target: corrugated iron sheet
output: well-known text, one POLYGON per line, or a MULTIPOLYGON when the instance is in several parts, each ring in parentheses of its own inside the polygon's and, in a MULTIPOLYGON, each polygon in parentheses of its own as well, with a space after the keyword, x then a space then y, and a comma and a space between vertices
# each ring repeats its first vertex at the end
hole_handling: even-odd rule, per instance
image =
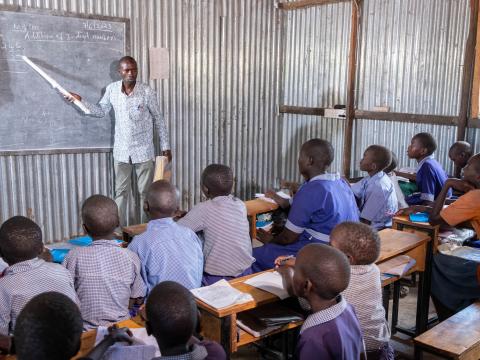
MULTIPOLYGON (((277 177, 276 154, 278 135, 276 116, 278 95, 280 32, 279 12, 271 0, 101 0, 0 0, 1 5, 16 5, 86 14, 130 18, 132 55, 138 59, 140 78, 148 80, 148 48, 153 47, 167 47, 170 52, 170 79, 147 81, 158 93, 161 107, 169 125, 174 162, 174 184, 181 190, 183 207, 188 208, 200 200, 200 173, 205 166, 214 162, 226 163, 233 168, 236 178, 235 194, 245 199, 270 184, 270 179, 277 177)), ((0 210, 0 222, 14 214, 31 214, 42 226, 47 242, 61 240, 81 231, 78 210, 81 202, 88 196, 97 192, 113 195, 111 154, 61 154, 56 155, 8 156, 0 157, 0 184, 2 191, 0 210)))

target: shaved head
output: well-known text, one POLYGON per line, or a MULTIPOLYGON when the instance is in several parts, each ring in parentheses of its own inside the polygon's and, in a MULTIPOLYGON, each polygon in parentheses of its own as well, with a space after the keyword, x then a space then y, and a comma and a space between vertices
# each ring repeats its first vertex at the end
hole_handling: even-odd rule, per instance
POLYGON ((170 216, 177 210, 178 206, 178 198, 176 188, 172 184, 165 180, 160 180, 151 184, 147 193, 146 200, 147 205, 148 203, 148 209, 149 213, 153 213, 162 214, 166 216, 170 216))
POLYGON ((10 265, 19 262, 32 259, 38 256, 43 249, 42 234, 40 227, 34 221, 22 216, 14 216, 3 223, 0 229, 0 253, 6 262, 10 265))
POLYGON ((205 168, 202 174, 202 183, 208 190, 210 195, 215 196, 221 196, 228 195, 231 193, 233 185, 233 173, 230 167, 220 164, 211 164, 205 168))
POLYGON ((131 63, 137 65, 137 63, 135 59, 133 57, 129 56, 125 56, 121 58, 120 59, 118 63, 119 68, 120 67, 122 63, 131 63))
POLYGON ((301 150, 308 157, 312 157, 314 164, 321 164, 325 167, 329 166, 333 162, 334 156, 334 151, 333 147, 330 142, 322 139, 311 139, 303 144, 301 150))
POLYGON ((467 142, 463 141, 457 141, 450 147, 448 155, 449 157, 459 169, 464 168, 468 160, 472 155, 472 149, 471 145, 467 142))
POLYGON ((114 229, 119 226, 118 207, 114 200, 102 195, 94 195, 86 199, 82 207, 82 219, 88 233, 94 237, 101 237, 111 235, 114 229))
POLYGON ((365 224, 357 222, 344 222, 337 225, 332 231, 330 235, 331 245, 340 250, 345 254, 351 257, 353 265, 368 265, 374 263, 380 255, 380 238, 376 230, 365 224))
MULTIPOLYGON (((302 286, 302 282, 309 280, 312 284, 312 292, 322 299, 329 300, 336 298, 339 294, 347 288, 350 278, 350 266, 347 257, 340 251, 330 246, 322 244, 309 244, 301 249, 297 257, 295 265, 294 288, 299 290, 302 286)), ((297 295, 302 295, 300 290, 300 294, 296 291, 297 295)))
POLYGON ((364 151, 367 152, 371 152, 373 155, 372 160, 373 158, 373 162, 377 165, 377 170, 379 171, 383 170, 389 166, 392 160, 392 156, 390 150, 387 148, 383 146, 379 145, 371 145, 364 151))

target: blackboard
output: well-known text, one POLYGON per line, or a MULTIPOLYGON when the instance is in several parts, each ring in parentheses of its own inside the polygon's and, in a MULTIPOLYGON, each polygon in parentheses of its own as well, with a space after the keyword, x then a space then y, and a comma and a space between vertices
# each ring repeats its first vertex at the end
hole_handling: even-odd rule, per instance
POLYGON ((66 89, 80 94, 86 99, 94 103, 99 100, 106 86, 113 81, 119 80, 116 68, 118 59, 129 52, 129 20, 103 17, 81 17, 76 15, 19 8, 0 7, 0 151, 22 151, 37 150, 111 148, 113 140, 113 113, 102 119, 84 116, 82 112, 69 103, 40 76, 22 60, 21 55, 27 56, 50 76, 66 89))

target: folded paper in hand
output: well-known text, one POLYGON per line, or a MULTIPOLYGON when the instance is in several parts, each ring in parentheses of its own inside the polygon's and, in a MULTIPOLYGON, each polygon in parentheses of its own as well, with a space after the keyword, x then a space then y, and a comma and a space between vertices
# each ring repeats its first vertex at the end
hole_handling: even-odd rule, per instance
POLYGON ((217 309, 221 309, 226 307, 251 301, 253 301, 253 297, 249 294, 241 292, 230 285, 226 280, 223 279, 212 285, 191 290, 192 294, 198 299, 211 306, 217 309))

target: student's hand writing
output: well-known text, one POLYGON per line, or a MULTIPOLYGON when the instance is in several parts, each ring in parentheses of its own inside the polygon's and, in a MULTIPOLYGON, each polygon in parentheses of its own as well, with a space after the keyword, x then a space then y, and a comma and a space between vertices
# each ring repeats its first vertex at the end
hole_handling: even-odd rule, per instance
POLYGON ((258 229, 256 237, 259 241, 265 244, 271 242, 273 238, 273 235, 270 233, 262 229, 258 229))
POLYGON ((464 180, 456 179, 451 178, 447 180, 444 186, 447 186, 452 188, 460 192, 464 192, 465 193, 471 190, 474 190, 475 188, 473 185, 468 182, 464 180))
POLYGON ((139 308, 138 313, 143 321, 147 321, 146 313, 145 304, 142 304, 139 308))
POLYGON ((285 256, 280 256, 276 258, 274 264, 275 264, 275 268, 277 268, 281 266, 291 266, 291 267, 295 266, 295 262, 296 258, 295 257, 287 256, 283 255, 285 256))
POLYGON ((112 326, 108 328, 109 335, 112 339, 113 341, 118 342, 126 342, 130 344, 134 343, 133 342, 133 335, 131 331, 126 327, 120 328, 116 325, 112 326))

